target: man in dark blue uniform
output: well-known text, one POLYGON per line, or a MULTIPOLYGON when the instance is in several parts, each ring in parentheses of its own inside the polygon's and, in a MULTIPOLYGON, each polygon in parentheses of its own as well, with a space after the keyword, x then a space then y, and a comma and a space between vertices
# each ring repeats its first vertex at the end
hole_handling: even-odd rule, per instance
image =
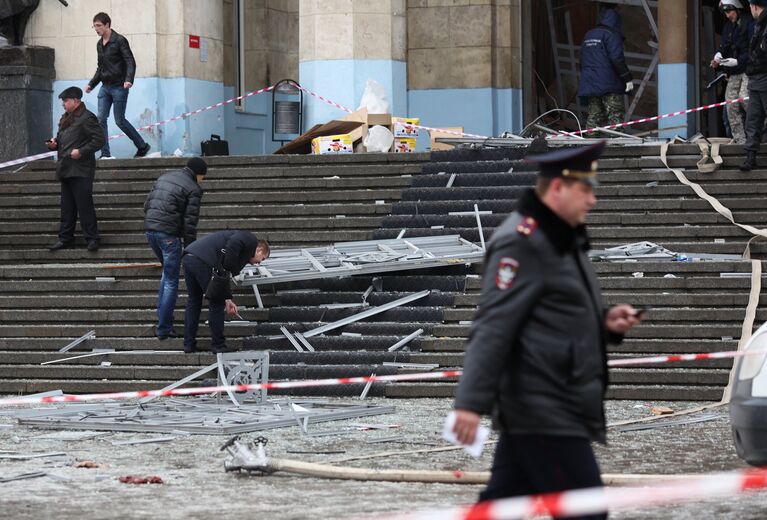
POLYGON ((587 127, 591 128, 623 122, 625 110, 624 95, 633 91, 633 77, 626 64, 623 47, 624 37, 622 31, 620 14, 613 9, 607 9, 602 16, 600 24, 585 35, 581 49, 581 74, 578 87, 578 96, 588 98, 588 112, 587 127))
POLYGON ((761 142, 767 110, 767 0, 749 0, 751 13, 754 19, 755 23, 749 45, 748 63, 746 69, 746 73, 748 77, 748 91, 749 99, 746 117, 746 143, 744 147, 747 154, 746 160, 740 165, 740 171, 751 171, 756 165, 757 155, 761 142))
POLYGON ((587 256, 589 245, 585 224, 587 215, 597 202, 594 193, 597 160, 605 144, 601 142, 588 147, 564 150, 526 159, 541 165, 537 185, 522 196, 516 209, 495 233, 486 250, 482 293, 466 349, 465 367, 457 391, 455 433, 461 443, 473 443, 481 414, 491 414, 501 433, 488 486, 480 495, 480 501, 601 486, 600 472, 589 442, 605 440, 604 393, 607 385, 606 342, 619 342, 624 334, 641 320, 638 311, 629 305, 605 307, 595 273, 587 256))

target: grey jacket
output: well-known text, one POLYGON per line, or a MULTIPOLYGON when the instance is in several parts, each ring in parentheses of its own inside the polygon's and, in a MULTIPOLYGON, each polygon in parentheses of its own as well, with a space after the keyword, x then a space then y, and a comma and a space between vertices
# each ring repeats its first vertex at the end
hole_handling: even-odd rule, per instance
POLYGON ((474 319, 466 351, 463 375, 458 386, 455 407, 493 416, 498 427, 508 433, 581 437, 601 441, 605 439, 603 399, 607 383, 606 341, 613 338, 604 328, 604 307, 597 279, 587 255, 588 238, 584 227, 575 229, 568 225, 539 200, 533 190, 528 190, 520 200, 518 209, 496 231, 487 247, 482 292, 478 311, 474 319))
POLYGON ((105 136, 96 116, 81 104, 73 114, 64 114, 61 119, 56 139, 58 144, 57 151, 58 156, 56 173, 58 180, 75 177, 87 177, 94 178, 96 165, 95 152, 102 148, 105 142, 105 136), (76 160, 71 157, 72 149, 78 149, 81 157, 76 160))
POLYGON ((200 206, 203 190, 197 182, 194 172, 186 167, 181 170, 167 173, 160 176, 155 183, 144 204, 145 220, 145 230, 150 231, 156 231, 182 238, 185 246, 189 245, 197 238, 197 229, 200 211, 200 206))

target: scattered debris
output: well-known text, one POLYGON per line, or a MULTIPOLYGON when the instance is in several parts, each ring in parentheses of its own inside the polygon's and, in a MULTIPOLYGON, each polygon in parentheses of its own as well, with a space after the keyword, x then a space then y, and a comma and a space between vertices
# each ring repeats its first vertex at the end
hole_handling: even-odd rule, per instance
POLYGON ((315 477, 337 479, 371 481, 447 483, 472 484, 482 484, 488 482, 489 472, 480 472, 376 469, 341 467, 267 457, 265 448, 267 439, 257 439, 254 443, 255 453, 245 444, 234 437, 221 448, 228 455, 224 463, 225 471, 244 471, 263 475, 267 475, 278 471, 295 474, 315 477))
POLYGON ((36 478, 47 476, 47 473, 38 471, 36 472, 31 472, 19 474, 14 476, 6 477, 0 477, 0 483, 3 483, 20 480, 36 478))
POLYGON ((119 482, 129 484, 165 484, 161 477, 157 476, 150 476, 146 477, 133 475, 127 476, 121 476, 118 478, 119 482))
POLYGON ((164 436, 160 437, 156 437, 145 439, 136 439, 121 441, 112 441, 111 444, 115 446, 122 446, 144 444, 169 442, 174 440, 178 437, 174 436, 164 436))
POLYGON ((365 442, 368 444, 380 443, 391 442, 404 442, 405 438, 403 435, 390 435, 392 436, 387 436, 369 439, 368 438, 365 442))
POLYGON ((67 454, 63 452, 48 452, 44 453, 17 454, 9 453, 0 453, 0 459, 13 460, 24 460, 40 458, 60 457, 67 456, 67 454))
POLYGON ((660 422, 649 423, 626 426, 618 428, 616 429, 620 432, 630 432, 677 426, 681 426, 716 420, 728 417, 728 414, 720 413, 707 413, 699 416, 674 420, 668 420, 660 422))
POLYGON ((395 351, 403 347, 419 336, 424 333, 424 329, 420 328, 419 329, 407 336, 390 347, 388 349, 389 353, 395 351))
POLYGON ((82 460, 84 461, 79 461, 74 464, 73 467, 78 468, 92 469, 101 468, 102 466, 101 464, 94 462, 96 461, 86 460, 82 460))
POLYGON ((651 413, 655 415, 662 415, 673 414, 674 410, 668 407, 662 406, 658 406, 651 409, 651 413))

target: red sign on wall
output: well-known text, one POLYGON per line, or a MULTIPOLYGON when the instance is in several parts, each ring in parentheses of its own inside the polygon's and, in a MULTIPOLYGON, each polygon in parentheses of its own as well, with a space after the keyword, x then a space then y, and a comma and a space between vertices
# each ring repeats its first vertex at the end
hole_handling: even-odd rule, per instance
POLYGON ((191 35, 190 33, 189 38, 189 47, 192 48, 200 48, 200 36, 198 35, 191 35))

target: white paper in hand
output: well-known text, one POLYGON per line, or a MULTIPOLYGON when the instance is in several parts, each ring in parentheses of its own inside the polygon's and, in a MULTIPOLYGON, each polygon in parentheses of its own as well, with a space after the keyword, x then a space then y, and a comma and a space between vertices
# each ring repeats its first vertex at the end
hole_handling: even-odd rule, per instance
POLYGON ((456 418, 454 410, 447 415, 443 430, 443 438, 447 441, 453 444, 463 446, 466 452, 475 458, 479 458, 482 452, 484 445, 490 434, 490 429, 484 425, 479 425, 476 433, 474 443, 470 445, 464 445, 459 442, 453 430, 456 418))

